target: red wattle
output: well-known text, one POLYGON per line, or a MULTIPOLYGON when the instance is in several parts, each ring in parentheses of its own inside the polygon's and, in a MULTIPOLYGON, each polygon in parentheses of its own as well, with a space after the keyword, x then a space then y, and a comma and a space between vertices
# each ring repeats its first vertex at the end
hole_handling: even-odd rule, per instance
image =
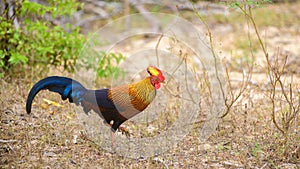
POLYGON ((160 87, 160 83, 157 83, 154 85, 155 89, 159 89, 160 87))

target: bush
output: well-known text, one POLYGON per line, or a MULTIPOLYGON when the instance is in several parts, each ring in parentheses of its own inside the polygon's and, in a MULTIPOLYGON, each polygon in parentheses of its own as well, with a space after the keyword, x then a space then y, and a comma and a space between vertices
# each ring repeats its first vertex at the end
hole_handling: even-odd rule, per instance
POLYGON ((10 72, 17 68, 17 69, 40 67, 44 69, 48 65, 63 66, 65 70, 73 71, 77 59, 85 40, 84 36, 79 33, 79 27, 74 27, 70 24, 62 24, 54 23, 58 18, 69 17, 82 5, 74 0, 57 1, 55 0, 50 0, 45 4, 40 4, 35 2, 31 2, 27 0, 21 1, 4 1, 0 3, 0 15, 0 76, 3 77, 5 72, 10 72))

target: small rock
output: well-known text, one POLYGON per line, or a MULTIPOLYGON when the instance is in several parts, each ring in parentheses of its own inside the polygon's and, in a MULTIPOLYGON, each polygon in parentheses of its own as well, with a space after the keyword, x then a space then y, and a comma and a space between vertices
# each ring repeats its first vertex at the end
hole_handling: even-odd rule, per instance
POLYGON ((204 144, 203 147, 205 151, 209 150, 213 147, 209 144, 204 144))
POLYGON ((52 157, 58 156, 53 152, 50 152, 46 151, 43 153, 43 156, 52 157))
POLYGON ((77 140, 78 136, 77 135, 73 135, 73 143, 76 144, 77 144, 77 140))
POLYGON ((155 130, 157 129, 151 125, 149 125, 146 130, 147 130, 148 133, 151 133, 155 130))

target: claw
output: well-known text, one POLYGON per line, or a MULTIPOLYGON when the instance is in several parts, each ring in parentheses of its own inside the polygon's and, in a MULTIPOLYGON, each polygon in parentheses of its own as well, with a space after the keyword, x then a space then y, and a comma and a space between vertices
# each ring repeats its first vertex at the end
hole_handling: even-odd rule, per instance
POLYGON ((127 136, 125 137, 130 137, 130 135, 129 130, 124 127, 121 127, 121 126, 117 129, 123 133, 121 134, 125 134, 127 136))

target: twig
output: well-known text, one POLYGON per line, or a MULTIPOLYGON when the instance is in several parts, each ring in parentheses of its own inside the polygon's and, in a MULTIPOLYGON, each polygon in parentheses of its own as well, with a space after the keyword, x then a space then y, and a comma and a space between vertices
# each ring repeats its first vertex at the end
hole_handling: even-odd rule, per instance
POLYGON ((156 45, 155 50, 157 61, 157 65, 159 68, 159 62, 158 51, 158 47, 160 43, 162 38, 162 37, 165 35, 161 34, 156 45))
MULTIPOLYGON (((199 11, 196 10, 195 5, 193 2, 192 7, 193 5, 193 9, 198 18, 200 19, 205 26, 207 30, 208 34, 210 47, 214 60, 214 65, 216 77, 222 94, 222 96, 225 102, 225 106, 226 105, 226 101, 227 99, 226 95, 225 90, 223 87, 223 84, 220 78, 220 75, 218 67, 218 59, 214 48, 212 34, 211 32, 208 24, 205 20, 200 14, 199 11)), ((226 112, 225 114, 227 114, 226 112)))
POLYGON ((235 168, 242 168, 245 166, 238 164, 227 161, 222 162, 223 164, 223 165, 227 166, 231 166, 235 168))
POLYGON ((8 108, 4 110, 4 113, 10 113, 15 115, 16 113, 12 110, 9 108, 8 108))
POLYGON ((190 89, 189 91, 189 86, 187 76, 187 70, 188 72, 187 68, 188 70, 187 65, 187 57, 186 54, 184 58, 185 66, 185 80, 187 91, 193 103, 196 104, 196 102, 193 98, 190 89))
POLYGON ((268 163, 266 163, 259 169, 262 169, 266 167, 268 163))
POLYGON ((0 139, 0 143, 8 143, 17 142, 19 140, 6 140, 0 139))

